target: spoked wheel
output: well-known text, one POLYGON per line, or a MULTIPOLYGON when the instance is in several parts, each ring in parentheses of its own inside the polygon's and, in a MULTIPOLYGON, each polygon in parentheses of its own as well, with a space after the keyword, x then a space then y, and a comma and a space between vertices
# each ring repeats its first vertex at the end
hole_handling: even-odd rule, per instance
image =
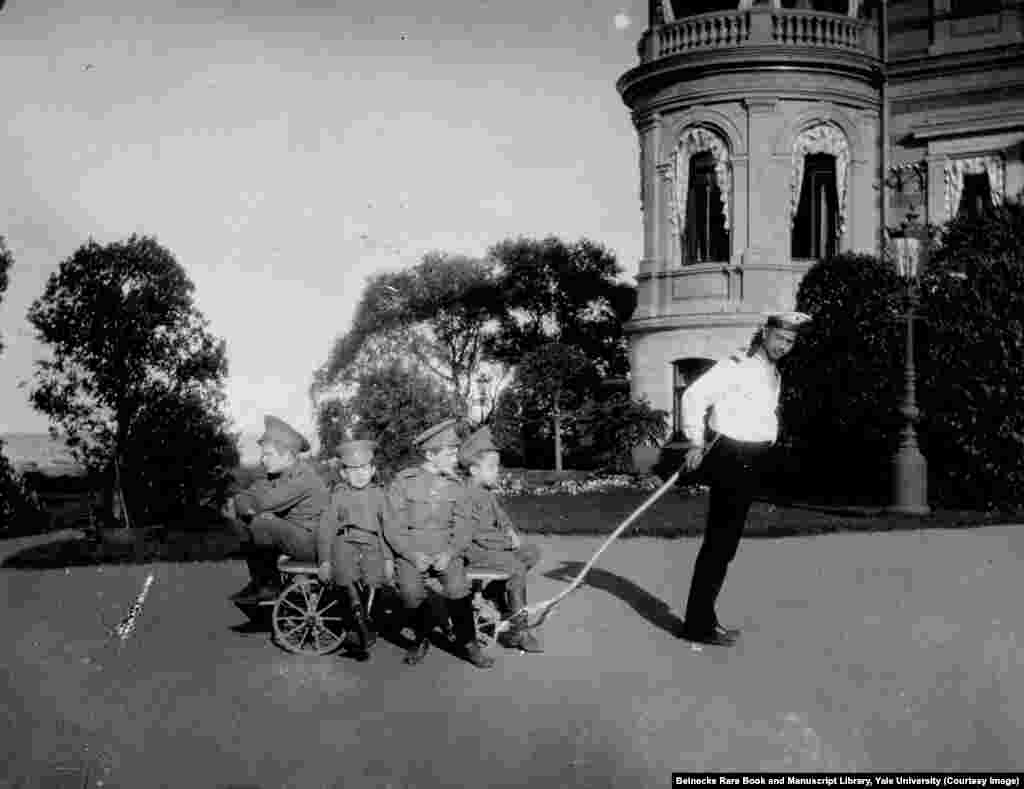
POLYGON ((480 593, 474 596, 473 606, 478 644, 485 649, 494 646, 499 630, 499 624, 501 620, 501 614, 493 602, 487 599, 480 593))
POLYGON ((343 607, 337 595, 331 593, 318 579, 298 579, 287 587, 274 605, 272 619, 273 630, 277 643, 291 653, 311 655, 325 655, 339 649, 348 633, 343 616, 343 607))

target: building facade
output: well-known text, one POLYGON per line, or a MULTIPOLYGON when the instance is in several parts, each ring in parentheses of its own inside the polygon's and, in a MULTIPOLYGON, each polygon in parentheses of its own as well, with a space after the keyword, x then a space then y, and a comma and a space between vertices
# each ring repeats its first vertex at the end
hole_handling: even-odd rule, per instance
MULTIPOLYGON (((678 404, 685 387, 717 359, 746 345, 767 311, 793 308, 800 279, 815 261, 842 252, 879 253, 890 227, 915 208, 923 221, 941 224, 961 210, 978 211, 1024 189, 1024 0, 899 0, 863 6, 858 0, 773 0, 771 5, 732 0, 650 0, 648 27, 638 45, 639 64, 620 78, 617 87, 632 116, 640 143, 640 191, 645 245, 637 276, 638 305, 629 326, 633 394, 672 414, 674 434, 679 430, 678 404)), ((649 465, 657 451, 637 449, 637 466, 649 465)))

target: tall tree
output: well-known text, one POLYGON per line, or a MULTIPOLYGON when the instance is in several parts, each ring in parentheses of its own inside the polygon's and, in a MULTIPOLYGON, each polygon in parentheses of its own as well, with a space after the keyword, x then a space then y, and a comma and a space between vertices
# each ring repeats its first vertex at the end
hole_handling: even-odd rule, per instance
POLYGON ((412 361, 433 375, 450 391, 452 409, 461 415, 468 414, 474 379, 484 360, 484 341, 495 310, 496 290, 491 263, 463 256, 451 256, 432 251, 414 268, 405 271, 373 275, 367 282, 350 330, 335 341, 326 363, 314 376, 313 395, 339 384, 353 381, 374 367, 402 358, 412 361))
POLYGON ((354 391, 348 399, 327 400, 321 407, 321 415, 325 411, 336 416, 333 427, 339 434, 350 432, 354 438, 370 438, 378 442, 380 463, 385 469, 392 470, 412 461, 410 438, 451 415, 449 395, 435 379, 414 366, 396 360, 386 365, 364 372, 357 381, 354 391))
MULTIPOLYGON (((129 450, 136 445, 145 447, 155 414, 176 410, 179 417, 198 402, 201 410, 217 410, 227 369, 225 343, 209 333, 208 324, 193 302, 194 285, 170 252, 151 238, 132 235, 128 240, 102 246, 91 240, 66 259, 49 279, 43 295, 30 306, 28 317, 39 337, 50 349, 52 358, 37 362, 36 384, 30 395, 33 404, 64 430, 77 456, 91 468, 101 470, 107 480, 109 515, 115 517, 115 491, 123 507, 131 493, 120 483, 125 461, 130 453, 133 464, 146 463, 152 452, 129 450)), ((183 428, 167 434, 170 438, 191 435, 183 428)), ((204 452, 206 447, 185 445, 185 451, 204 452)))
POLYGON ((519 388, 539 403, 550 421, 550 428, 554 443, 555 471, 563 471, 563 423, 582 402, 579 392, 588 390, 595 376, 594 365, 578 348, 560 343, 549 343, 525 355, 517 371, 517 381, 519 388))
POLYGON ((489 258, 497 264, 498 293, 501 298, 497 315, 500 327, 488 344, 488 350, 495 358, 513 365, 551 341, 575 347, 592 360, 600 377, 620 377, 628 374, 628 348, 623 326, 636 307, 636 292, 632 285, 616 280, 621 271, 614 254, 600 244, 584 239, 570 244, 554 236, 539 240, 520 237, 504 241, 491 248, 489 258))

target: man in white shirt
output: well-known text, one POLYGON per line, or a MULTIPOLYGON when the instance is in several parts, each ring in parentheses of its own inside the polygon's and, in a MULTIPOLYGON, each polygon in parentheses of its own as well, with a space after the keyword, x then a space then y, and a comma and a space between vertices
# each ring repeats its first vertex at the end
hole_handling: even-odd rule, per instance
POLYGON ((728 566, 735 555, 757 487, 760 461, 778 436, 778 409, 781 380, 776 363, 792 350, 800 326, 811 319, 806 314, 789 312, 770 315, 751 350, 718 362, 686 390, 682 399, 682 429, 691 445, 683 464, 691 472, 702 466, 710 485, 710 500, 704 538, 695 563, 682 634, 684 638, 694 642, 728 646, 734 643, 740 631, 723 627, 716 618, 715 603, 725 579, 728 566), (707 424, 711 437, 706 436, 705 417, 710 407, 711 411, 707 424))

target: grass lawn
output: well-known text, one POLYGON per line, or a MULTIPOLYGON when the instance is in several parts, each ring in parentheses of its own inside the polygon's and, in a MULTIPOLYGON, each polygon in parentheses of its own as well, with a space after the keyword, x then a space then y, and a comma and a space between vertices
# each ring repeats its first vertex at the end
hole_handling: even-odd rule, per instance
MULTIPOLYGON (((135 539, 119 543, 86 539, 73 530, 45 544, 5 551, 6 558, 1 565, 6 568, 34 569, 118 563, 220 561, 238 556, 238 540, 227 529, 216 526, 193 528, 173 527, 139 531, 135 539)), ((1024 518, 967 511, 939 510, 927 517, 903 517, 887 515, 877 510, 831 511, 791 506, 775 506, 757 501, 751 511, 744 537, 777 537, 849 531, 883 531, 940 528, 964 528, 1005 523, 1024 522, 1024 518)), ((606 536, 651 494, 643 492, 620 491, 571 495, 511 496, 503 502, 518 529, 525 534, 606 536)), ((701 535, 705 523, 707 495, 689 496, 672 489, 653 505, 624 536, 675 537, 701 535)))

